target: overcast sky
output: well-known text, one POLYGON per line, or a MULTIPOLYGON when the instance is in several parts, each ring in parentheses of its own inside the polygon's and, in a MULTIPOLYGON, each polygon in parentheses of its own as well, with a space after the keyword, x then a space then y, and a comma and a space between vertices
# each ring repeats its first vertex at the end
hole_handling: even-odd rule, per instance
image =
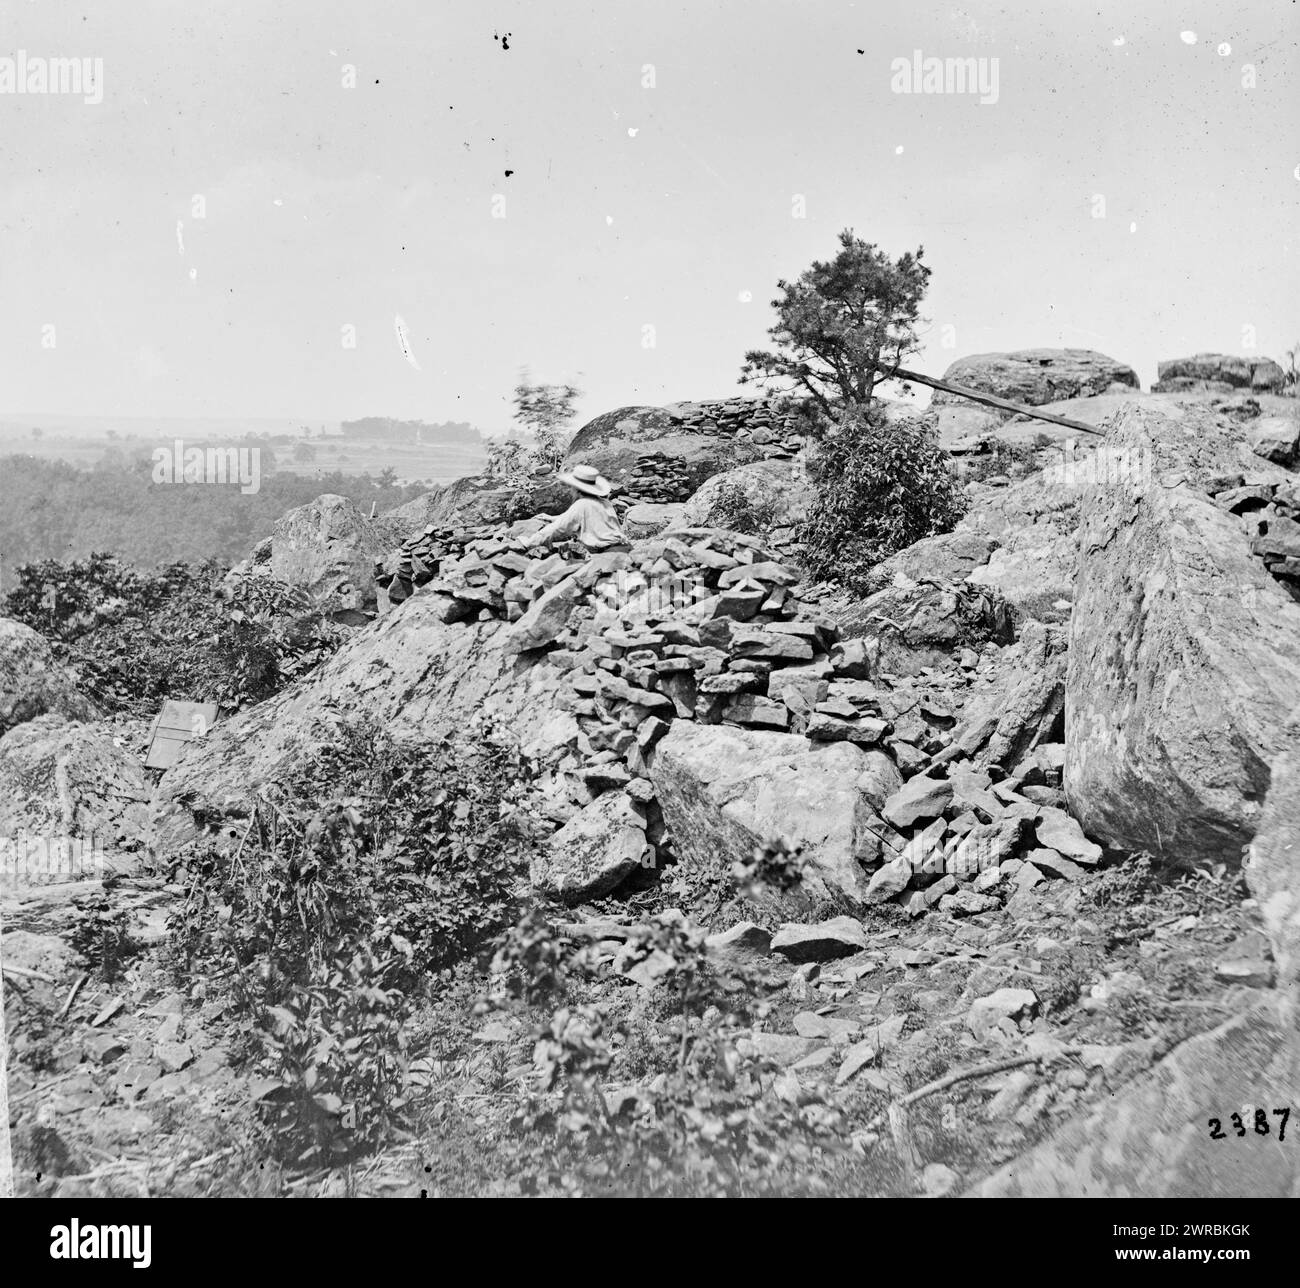
POLYGON ((1239 0, 1234 5, 1057 1, 1027 5, 728 0, 502 4, 468 0, 279 0, 274 4, 144 0, 7 0, 0 18, 0 56, 102 58, 102 103, 70 95, 0 93, 0 413, 466 419, 491 432, 504 428, 517 369, 584 388, 583 419, 614 406, 733 394, 744 349, 763 343, 776 281, 831 253, 845 225, 894 254, 923 244, 933 272, 920 368, 937 374, 961 354, 1036 345, 1093 347, 1134 365, 1147 386, 1158 358, 1222 349, 1277 357, 1300 338, 1296 241, 1300 196, 1297 6, 1287 0, 1239 0), (996 58, 997 96, 900 94, 891 62, 920 56, 996 58))

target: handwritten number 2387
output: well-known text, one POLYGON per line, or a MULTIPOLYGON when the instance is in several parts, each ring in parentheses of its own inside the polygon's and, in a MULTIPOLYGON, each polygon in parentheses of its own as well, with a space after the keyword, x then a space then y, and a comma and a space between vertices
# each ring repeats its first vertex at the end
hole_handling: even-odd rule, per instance
MULTIPOLYGON (((1267 1110, 1260 1108, 1255 1110, 1253 1122, 1253 1130, 1256 1135, 1265 1136, 1270 1135, 1270 1126, 1267 1110)), ((1280 1142, 1285 1140, 1286 1129, 1290 1113, 1290 1107, 1271 1111, 1280 1118, 1277 1129, 1277 1137, 1280 1142)), ((1238 1138, 1248 1135, 1248 1129, 1239 1113, 1232 1113, 1229 1119, 1238 1138)), ((1219 1140, 1228 1138, 1223 1130, 1220 1118, 1210 1118, 1209 1122, 1211 1139, 1219 1140)))

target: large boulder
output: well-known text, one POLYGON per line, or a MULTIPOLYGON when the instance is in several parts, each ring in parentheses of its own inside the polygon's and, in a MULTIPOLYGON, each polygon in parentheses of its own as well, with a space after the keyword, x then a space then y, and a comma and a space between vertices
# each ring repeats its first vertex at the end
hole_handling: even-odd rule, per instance
POLYGON ((1294 467, 1300 457, 1300 418, 1293 415, 1264 417, 1252 424, 1252 450, 1254 454, 1272 462, 1287 467, 1294 467))
POLYGON ((1064 628, 1031 621, 1026 623, 1016 644, 1002 652, 996 672, 989 682, 972 687, 953 738, 978 769, 996 765, 1011 771, 1041 744, 1057 743, 1061 739, 1065 705, 1067 635, 1064 628))
POLYGON ((1077 455, 1063 453, 1047 467, 1006 488, 971 487, 972 505, 953 533, 954 538, 980 538, 992 546, 988 558, 966 574, 971 582, 997 591, 1023 615, 1047 621, 1064 621, 1069 614, 1055 606, 1072 599, 1077 563, 1076 532, 1082 479, 1088 477, 1080 462, 1090 460, 1096 449, 1080 447, 1077 455))
POLYGON ((652 486, 646 475, 657 478, 661 485, 654 499, 665 501, 684 500, 715 474, 763 456, 759 448, 731 437, 695 430, 665 409, 650 407, 626 407, 600 415, 578 430, 571 442, 565 462, 567 468, 580 463, 594 466, 613 483, 638 492, 652 486))
MULTIPOLYGON (((954 362, 945 372, 944 379, 980 392, 990 393, 1022 404, 1037 406, 1065 399, 1085 397, 1110 391, 1114 386, 1140 387, 1137 375, 1132 368, 1098 352, 1081 349, 1029 349, 1018 351, 972 355, 954 362)), ((966 401, 957 396, 938 389, 931 400, 934 406, 966 401)))
POLYGON ((978 533, 955 531, 921 539, 882 561, 873 571, 873 578, 883 585, 899 585, 923 580, 946 581, 964 581, 978 568, 987 564, 997 546, 997 541, 978 533))
POLYGON ((376 606, 376 593, 372 575, 375 560, 391 546, 393 532, 385 522, 369 520, 349 498, 327 493, 286 513, 275 524, 268 545, 264 542, 250 561, 233 571, 264 573, 301 590, 339 610, 367 610, 376 606))
POLYGON ((709 525, 719 517, 715 511, 721 501, 723 510, 739 508, 761 517, 764 527, 797 524, 806 517, 815 494, 801 460, 770 458, 727 469, 704 482, 685 504, 678 522, 683 527, 709 525))
POLYGON ((1110 435, 1133 465, 1084 492, 1066 695, 1066 759, 1064 785, 1073 810, 1089 834, 1113 844, 1189 861, 1237 861, 1257 828, 1274 761, 1293 742, 1286 720, 1300 692, 1300 608, 1252 554, 1246 522, 1214 504, 1203 489, 1211 476, 1245 471, 1261 478, 1287 478, 1285 472, 1251 455, 1239 429, 1196 407, 1180 422, 1135 405, 1110 435))
POLYGON ((147 845, 149 790, 139 758, 117 744, 105 727, 66 721, 61 715, 46 714, 13 728, 0 741, 0 836, 16 842, 22 838, 44 840, 49 847, 83 841, 107 856, 141 854, 147 845))
POLYGON ((776 839, 802 848, 810 866, 804 883, 812 897, 853 908, 865 905, 870 866, 881 858, 882 837, 893 835, 877 814, 880 804, 902 783, 897 771, 882 751, 869 752, 849 742, 817 744, 791 734, 676 721, 657 746, 650 775, 680 861, 706 873, 725 873, 734 861, 749 859, 757 845, 776 839))
POLYGON ((1247 878, 1252 894, 1258 899, 1265 929, 1272 943, 1279 986, 1294 989, 1300 982, 1300 732, 1293 721, 1290 732, 1297 734, 1297 746, 1282 753, 1273 761, 1269 790, 1257 830, 1250 844, 1247 878))
POLYGON ((429 526, 440 528, 466 528, 506 521, 537 514, 558 514, 570 504, 573 495, 553 476, 535 475, 520 488, 484 475, 463 476, 385 513, 379 518, 392 545, 429 526))
POLYGON ((1284 387, 1285 377, 1282 368, 1272 359, 1247 357, 1217 353, 1203 353, 1189 357, 1158 362, 1158 380, 1152 387, 1152 392, 1171 393, 1194 391, 1229 392, 1244 388, 1265 392, 1278 392, 1284 387))
POLYGON ((980 648, 988 642, 1010 643, 1014 637, 1009 607, 997 591, 965 581, 911 580, 897 574, 892 584, 844 607, 831 610, 843 640, 864 639, 879 647, 879 670, 902 675, 917 675, 925 668, 943 664, 964 647, 980 648))
MULTIPOLYGON (((970 571, 969 581, 998 590, 1022 615, 1050 622, 1065 622, 1069 617, 1078 563, 1077 539, 1080 503, 1085 492, 1094 487, 1109 487, 1145 468, 1139 450, 1105 437, 1023 421, 1010 424, 996 435, 1004 441, 1049 430, 1054 443, 1039 453, 1040 469, 1007 487, 968 485, 972 505, 952 535, 985 537, 996 545, 988 560, 970 571)), ((1054 409, 1097 426, 1105 434, 1140 402, 1150 405, 1149 398, 1130 389, 1125 395, 1100 395, 1074 403, 1058 403, 1054 409)), ((1161 412, 1172 420, 1196 422, 1207 411, 1181 405, 1176 399, 1157 399, 1161 412)), ((1250 441, 1250 429, 1239 429, 1241 441, 1250 441)), ((1216 423, 1223 430, 1228 423, 1220 418, 1216 423)))
POLYGON ((20 724, 48 713, 79 721, 98 719, 99 713, 93 703, 77 690, 75 682, 56 661, 51 646, 45 638, 27 626, 7 618, 0 618, 0 736, 20 724))
POLYGON ((644 811, 621 791, 609 791, 598 797, 566 822, 534 856, 530 870, 531 883, 540 890, 574 904, 606 896, 640 865, 647 852, 644 811))
POLYGON ((685 506, 681 503, 642 503, 628 507, 622 518, 622 527, 629 541, 636 541, 657 535, 681 521, 685 506))
POLYGON ((195 815, 245 814, 249 787, 275 780, 290 766, 309 757, 329 738, 331 725, 344 718, 371 717, 400 741, 430 742, 477 727, 502 726, 540 763, 578 738, 572 717, 555 720, 562 672, 544 660, 518 661, 505 650, 509 627, 500 620, 466 623, 444 621, 446 596, 419 593, 357 635, 304 681, 217 727, 162 778, 159 787, 157 841, 164 850, 195 837, 195 815))
POLYGON ((1300 1153, 1275 1142, 1280 1119, 1272 1110, 1293 1098, 1290 1091, 1300 1080, 1300 1045, 1293 1006, 1287 998, 1276 993, 1264 995, 1221 1026, 1180 1044, 1149 1072, 1101 1102, 1092 1112, 1072 1119, 1029 1152, 984 1181, 972 1192, 979 1197, 1048 1197, 1187 1198, 1300 1197, 1300 1153), (1252 1145, 1237 1138, 1229 1117, 1242 1112, 1252 1145), (1253 1110, 1262 1108, 1271 1136, 1255 1135, 1253 1110), (1218 1119, 1225 1138, 1213 1139, 1211 1119, 1218 1119))

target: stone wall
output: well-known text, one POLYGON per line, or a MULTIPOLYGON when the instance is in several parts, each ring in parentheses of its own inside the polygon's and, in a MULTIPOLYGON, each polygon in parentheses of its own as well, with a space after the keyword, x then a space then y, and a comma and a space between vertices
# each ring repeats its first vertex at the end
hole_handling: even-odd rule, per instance
POLYGON ((759 446, 764 457, 790 457, 798 452, 803 442, 803 434, 797 414, 791 410, 781 410, 777 399, 759 399, 734 397, 727 399, 676 403, 663 408, 671 418, 694 432, 730 437, 759 446))
POLYGON ((565 464, 587 463, 599 469, 618 487, 618 505, 683 503, 710 477, 739 465, 770 458, 794 458, 804 443, 795 413, 779 410, 775 399, 736 398, 677 403, 664 407, 627 407, 598 416, 576 433, 565 464))

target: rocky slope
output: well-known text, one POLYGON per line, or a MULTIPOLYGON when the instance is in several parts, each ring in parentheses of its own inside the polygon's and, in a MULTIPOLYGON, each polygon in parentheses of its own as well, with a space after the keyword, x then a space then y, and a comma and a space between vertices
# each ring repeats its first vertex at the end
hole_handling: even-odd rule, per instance
MULTIPOLYGON (((636 932, 646 894, 712 920, 711 951, 761 963, 773 990, 771 1015, 741 1039, 769 1062, 778 1098, 843 1094, 861 1108, 862 1193, 1297 1193, 1300 1177, 1280 1153, 1267 1169, 1221 1171, 1198 1124, 1284 1083, 1297 1070, 1294 1006, 1300 958, 1300 746, 1294 708, 1300 688, 1296 475, 1257 445, 1260 407, 1214 407, 1212 396, 1105 401, 1128 370, 1099 355, 1073 356, 1069 372, 1032 350, 983 365, 1043 400, 1070 392, 1107 430, 1100 443, 1038 456, 1019 482, 972 484, 972 511, 956 532, 921 542, 880 567, 881 590, 858 602, 803 583, 783 541, 701 526, 724 478, 772 510, 778 531, 806 502, 779 423, 744 422, 730 405, 620 410, 587 426, 572 454, 636 484, 661 527, 621 554, 575 566, 527 555, 531 522, 474 485, 454 486, 376 525, 322 500, 278 528, 280 571, 368 608, 359 572, 411 528, 432 528, 408 599, 390 608, 299 684, 216 729, 152 785, 77 697, 45 678, 39 640, 9 631, 10 729, 0 740, 8 825, 109 835, 120 880, 7 893, 4 947, 16 1065, 14 1116, 29 1189, 78 1193, 104 1153, 134 1154, 155 1185, 167 1151, 193 1184, 204 1149, 175 1125, 180 1105, 204 1123, 250 1101, 223 1016, 201 988, 180 997, 156 962, 166 911, 185 895, 170 878, 196 840, 238 836, 256 794, 317 754, 338 723, 365 714, 417 748, 455 733, 510 738, 525 754, 529 807, 542 832, 527 876, 536 890, 571 907, 570 934, 614 958, 636 932), (778 844, 807 862, 801 887, 707 908, 705 899, 760 847, 778 844), (123 980, 84 983, 68 936, 103 914, 121 918, 138 951, 123 980), (943 1069, 963 1071, 950 1092, 924 1091, 943 1069), (900 1098, 921 1091, 910 1129, 900 1098)), ((468 1069, 497 1041, 527 1065, 524 1034, 506 1028, 490 1038, 465 1036, 468 1069)), ((396 1155, 381 1166, 393 1189, 415 1184, 396 1155)), ((628 998, 653 995, 654 976, 628 978, 628 998)))

